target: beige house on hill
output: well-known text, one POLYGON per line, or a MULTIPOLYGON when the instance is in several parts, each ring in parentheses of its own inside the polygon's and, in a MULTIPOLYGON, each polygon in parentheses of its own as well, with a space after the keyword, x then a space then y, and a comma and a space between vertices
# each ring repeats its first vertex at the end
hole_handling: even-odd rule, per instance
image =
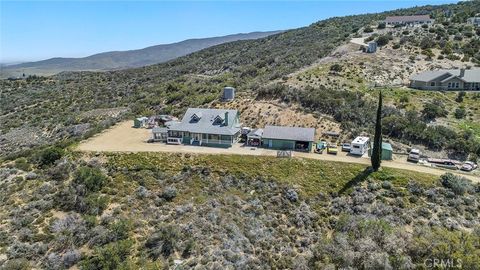
POLYGON ((410 86, 411 88, 427 90, 434 90, 459 91, 463 90, 468 91, 480 91, 480 69, 455 69, 453 70, 442 70, 428 71, 416 74, 410 77, 410 86))

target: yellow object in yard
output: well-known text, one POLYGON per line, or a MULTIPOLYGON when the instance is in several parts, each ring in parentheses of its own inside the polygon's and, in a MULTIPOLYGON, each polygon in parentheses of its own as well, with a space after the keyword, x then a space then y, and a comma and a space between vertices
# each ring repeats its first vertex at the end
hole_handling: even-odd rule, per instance
POLYGON ((327 148, 327 153, 330 154, 334 154, 336 155, 338 151, 337 146, 335 145, 328 145, 327 148))

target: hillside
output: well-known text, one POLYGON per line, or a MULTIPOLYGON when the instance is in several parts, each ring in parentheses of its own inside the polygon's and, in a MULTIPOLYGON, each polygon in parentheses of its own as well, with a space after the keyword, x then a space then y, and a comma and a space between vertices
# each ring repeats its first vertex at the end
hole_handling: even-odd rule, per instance
POLYGON ((189 107, 228 107, 240 110, 242 123, 252 127, 275 124, 316 127, 317 131, 334 130, 341 133, 340 141, 372 130, 377 95, 381 89, 386 97, 383 115, 384 138, 393 142, 396 152, 420 145, 431 155, 452 155, 475 160, 480 153, 479 94, 416 91, 401 85, 410 72, 445 66, 478 66, 477 32, 466 28, 465 18, 480 12, 479 0, 449 5, 417 7, 380 13, 333 18, 259 39, 238 41, 213 46, 167 62, 139 68, 100 72, 63 72, 50 77, 32 76, 22 80, 0 80, 0 269, 426 269, 434 258, 444 259, 458 269, 477 269, 480 264, 480 184, 450 173, 439 176, 385 167, 374 173, 366 165, 295 157, 290 159, 267 156, 214 155, 185 153, 76 152, 79 141, 93 136, 119 122, 136 116, 166 113, 179 116, 189 107), (428 14, 437 19, 438 24, 406 33, 399 29, 378 30, 378 20, 393 15, 428 14), (376 54, 363 54, 351 39, 381 38, 389 40, 376 54), (229 103, 219 102, 219 96, 224 85, 237 87, 236 99, 229 103), (464 118, 457 118, 455 110, 465 109, 464 118), (442 14, 451 14, 442 22, 442 14), (424 38, 432 42, 421 45, 424 38))
POLYGON ((219 44, 241 40, 245 40, 256 39, 280 33, 282 31, 272 31, 268 32, 255 32, 243 34, 237 34, 218 37, 206 38, 192 39, 170 44, 152 46, 137 50, 105 52, 81 58, 63 58, 59 57, 35 62, 30 62, 7 66, 2 66, 0 72, 0 78, 15 77, 34 75, 52 75, 64 71, 91 71, 123 69, 151 65, 161 63, 219 44))
MULTIPOLYGON (((90 136, 126 117, 164 113, 180 116, 188 106, 215 106, 222 88, 227 85, 237 87, 238 103, 248 119, 244 124, 252 126, 274 123, 277 119, 256 121, 256 116, 270 104, 276 108, 297 108, 294 116, 280 121, 284 124, 297 124, 294 120, 306 114, 325 121, 321 123, 309 120, 317 126, 330 127, 342 132, 342 138, 347 139, 362 132, 371 132, 376 93, 371 86, 379 85, 387 89, 393 87, 396 92, 386 91, 391 98, 384 115, 394 122, 408 110, 412 116, 408 122, 400 121, 411 128, 407 134, 385 129, 384 134, 404 144, 399 151, 404 151, 411 144, 421 145, 428 150, 461 158, 474 157, 480 148, 475 136, 479 135, 475 117, 477 94, 471 93, 463 95, 464 104, 456 103, 456 93, 418 92, 398 87, 410 72, 434 67, 436 62, 449 66, 474 65, 478 55, 478 33, 466 27, 465 19, 480 11, 478 0, 451 5, 418 7, 381 13, 333 18, 318 22, 306 27, 287 31, 261 39, 238 41, 214 46, 162 64, 132 69, 103 72, 66 72, 50 77, 31 76, 25 80, 12 81, 2 80, 0 94, 0 144, 3 155, 16 153, 50 143, 71 139, 76 140, 90 136), (367 37, 363 31, 367 26, 375 28, 378 21, 391 14, 431 14, 440 23, 428 28, 420 28, 421 33, 402 33, 400 29, 390 33, 384 30, 369 35, 378 39, 380 34, 392 39, 378 54, 367 56, 348 44, 355 38, 367 37), (446 106, 454 110, 464 108, 468 117, 458 120, 438 109, 446 106), (432 104, 427 108, 435 110, 437 123, 425 118, 422 103, 432 104), (344 71, 329 72, 336 60, 344 71), (450 44, 451 51, 438 52, 443 44, 450 44), (431 52, 437 59, 441 53, 447 56, 433 62, 431 52), (428 49, 422 40, 437 40, 428 44, 428 49), (447 10, 450 18, 440 19, 447 10), (309 76, 308 80, 298 75, 303 73, 309 76), (460 39, 455 37, 461 33, 467 33, 460 39), (322 78, 323 84, 312 78, 322 78)), ((279 109, 278 115, 282 115, 285 109, 279 109)))
POLYGON ((208 268, 261 269, 265 266, 281 269, 334 269, 338 267, 362 269, 412 269, 423 266, 427 258, 446 257, 462 265, 463 269, 473 269, 480 264, 480 226, 479 221, 480 187, 450 174, 440 177, 385 168, 381 172, 370 173, 361 165, 299 159, 278 159, 274 157, 259 157, 176 154, 129 154, 85 155, 66 151, 55 157, 52 151, 44 151, 34 160, 21 159, 0 167, 0 188, 4 191, 0 201, 0 264, 7 269, 66 269, 72 267, 83 269, 163 269, 178 266, 182 268, 208 268))

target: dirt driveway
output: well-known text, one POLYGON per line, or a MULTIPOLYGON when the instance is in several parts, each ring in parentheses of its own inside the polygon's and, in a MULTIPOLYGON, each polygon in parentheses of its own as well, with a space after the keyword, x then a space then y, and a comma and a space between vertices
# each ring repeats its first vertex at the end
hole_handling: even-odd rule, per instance
MULTIPOLYGON (((241 144, 237 144, 227 149, 221 148, 181 145, 169 145, 162 143, 149 143, 145 142, 151 137, 151 130, 147 129, 140 129, 132 128, 132 121, 125 121, 114 126, 96 135, 91 138, 80 143, 76 150, 82 151, 95 152, 169 152, 207 154, 228 154, 251 155, 265 155, 276 156, 277 152, 274 150, 259 148, 245 147, 241 144)), ((475 182, 480 182, 480 177, 477 175, 444 169, 409 163, 402 159, 390 161, 382 161, 382 166, 399 169, 408 170, 431 174, 440 176, 446 172, 450 172, 464 176, 475 182)), ((340 152, 336 155, 295 152, 294 151, 293 156, 298 157, 332 161, 370 165, 370 159, 363 157, 356 157, 348 155, 344 152, 340 152)))

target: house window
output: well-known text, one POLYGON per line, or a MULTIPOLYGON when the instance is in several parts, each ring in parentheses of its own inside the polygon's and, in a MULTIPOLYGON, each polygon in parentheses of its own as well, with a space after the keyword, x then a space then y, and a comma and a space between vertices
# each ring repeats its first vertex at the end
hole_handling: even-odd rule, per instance
POLYGON ((430 85, 431 86, 435 86, 435 82, 431 82, 430 85))
POLYGON ((452 87, 452 83, 449 82, 448 84, 448 88, 451 88, 452 87))

